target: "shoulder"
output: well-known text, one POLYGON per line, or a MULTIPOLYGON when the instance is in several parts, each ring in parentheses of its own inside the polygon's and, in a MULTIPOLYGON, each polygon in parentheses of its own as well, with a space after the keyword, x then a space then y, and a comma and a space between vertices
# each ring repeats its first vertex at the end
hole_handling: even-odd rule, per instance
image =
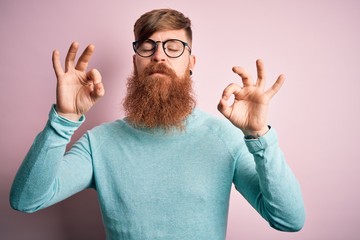
POLYGON ((245 149, 246 151, 246 146, 244 140, 244 136, 241 130, 234 126, 229 120, 222 116, 216 116, 202 111, 197 108, 194 112, 200 130, 198 131, 203 131, 202 135, 205 141, 211 139, 217 139, 217 143, 225 147, 227 150, 233 157, 235 160, 245 149))
POLYGON ((199 125, 203 127, 208 129, 208 131, 221 135, 223 135, 231 138, 232 137, 243 137, 243 134, 240 129, 236 128, 229 120, 224 117, 220 116, 216 116, 209 113, 203 111, 199 109, 195 109, 193 115, 196 117, 194 117, 199 125))
POLYGON ((120 136, 124 135, 122 133, 124 130, 126 123, 122 120, 119 120, 121 119, 110 122, 106 122, 99 125, 87 131, 87 135, 91 138, 95 138, 99 140, 102 139, 108 138, 112 138, 112 136, 120 136))
POLYGON ((227 119, 225 117, 212 115, 208 113, 201 111, 203 110, 196 109, 193 113, 196 119, 197 124, 200 130, 198 131, 203 131, 202 135, 206 138, 213 137, 217 139, 228 148, 230 152, 235 153, 233 152, 238 150, 235 150, 245 146, 244 141, 244 136, 241 130, 236 127, 227 119))

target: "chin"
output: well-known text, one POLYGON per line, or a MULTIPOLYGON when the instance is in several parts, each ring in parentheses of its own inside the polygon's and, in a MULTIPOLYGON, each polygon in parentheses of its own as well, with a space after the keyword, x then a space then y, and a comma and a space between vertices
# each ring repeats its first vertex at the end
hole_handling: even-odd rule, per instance
POLYGON ((158 73, 154 73, 156 74, 151 74, 153 75, 149 76, 150 80, 155 81, 170 82, 172 81, 171 77, 167 75, 158 73))

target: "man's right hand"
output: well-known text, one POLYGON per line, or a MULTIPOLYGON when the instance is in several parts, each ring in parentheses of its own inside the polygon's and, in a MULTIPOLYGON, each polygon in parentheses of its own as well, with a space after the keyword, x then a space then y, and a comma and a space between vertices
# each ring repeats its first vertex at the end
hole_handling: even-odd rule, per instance
POLYGON ((102 82, 101 76, 98 70, 94 69, 87 72, 86 70, 91 57, 94 51, 94 45, 87 46, 75 65, 75 58, 79 45, 77 42, 73 42, 68 51, 65 62, 65 72, 61 67, 59 51, 54 50, 52 57, 53 66, 57 79, 57 89, 56 110, 59 115, 71 120, 76 121, 80 119, 81 115, 86 113, 105 92, 102 82))

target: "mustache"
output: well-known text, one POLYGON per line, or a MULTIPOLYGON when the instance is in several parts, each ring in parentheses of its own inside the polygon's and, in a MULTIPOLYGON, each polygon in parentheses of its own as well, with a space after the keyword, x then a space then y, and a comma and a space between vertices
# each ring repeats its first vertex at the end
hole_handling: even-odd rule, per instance
POLYGON ((149 76, 155 73, 160 73, 172 77, 176 76, 176 74, 172 69, 168 68, 165 64, 161 63, 150 63, 144 70, 144 74, 145 76, 149 76))

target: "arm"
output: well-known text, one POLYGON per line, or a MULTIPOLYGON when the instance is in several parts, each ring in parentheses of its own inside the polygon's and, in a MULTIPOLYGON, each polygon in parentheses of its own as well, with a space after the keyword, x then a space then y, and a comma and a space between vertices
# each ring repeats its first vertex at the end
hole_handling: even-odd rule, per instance
POLYGON ((75 65, 75 59, 79 44, 75 42, 71 44, 65 60, 65 71, 61 68, 59 52, 55 50, 52 56, 53 65, 57 81, 57 85, 56 108, 53 108, 49 116, 49 120, 45 128, 36 138, 16 176, 13 184, 10 196, 10 202, 13 208, 28 212, 32 212, 50 205, 63 199, 91 185, 92 170, 91 159, 89 148, 90 148, 85 135, 82 139, 83 144, 80 143, 76 145, 71 154, 64 155, 66 147, 73 133, 80 125, 83 120, 81 116, 87 112, 104 93, 104 89, 101 80, 101 74, 95 69, 86 71, 89 62, 94 50, 94 45, 88 45, 75 65))
POLYGON ((264 136, 254 140, 244 140, 249 151, 243 151, 242 155, 237 160, 234 175, 234 183, 236 188, 245 198, 273 228, 284 231, 299 231, 303 226, 305 219, 305 213, 300 186, 296 178, 287 164, 279 146, 276 133, 274 129, 270 129, 264 136))
POLYGON ((286 163, 283 155, 278 145, 277 137, 274 131, 267 126, 267 116, 268 106, 271 99, 278 91, 281 87, 284 81, 284 76, 280 75, 274 84, 266 91, 264 91, 265 83, 265 76, 263 64, 261 60, 256 61, 258 77, 254 84, 245 70, 239 67, 234 67, 233 71, 241 77, 243 86, 234 83, 225 88, 223 95, 218 105, 219 110, 232 124, 241 129, 245 136, 245 141, 249 151, 242 154, 237 161, 234 179, 235 186, 244 196, 271 225, 275 228, 286 231, 293 231, 300 230, 304 223, 304 207, 299 184, 286 163), (234 102, 229 106, 227 102, 231 95, 234 95, 234 102))
POLYGON ((73 122, 61 117, 56 112, 53 107, 49 115, 49 119, 43 131, 38 134, 34 142, 17 173, 12 186, 10 194, 10 204, 14 209, 26 212, 33 212, 51 205, 60 201, 82 190, 91 186, 92 180, 92 170, 91 157, 88 150, 89 146, 86 141, 86 135, 78 142, 83 142, 82 147, 77 142, 77 146, 71 150, 72 154, 68 154, 64 155, 67 145, 74 132, 84 120, 82 117, 79 122, 73 122))

